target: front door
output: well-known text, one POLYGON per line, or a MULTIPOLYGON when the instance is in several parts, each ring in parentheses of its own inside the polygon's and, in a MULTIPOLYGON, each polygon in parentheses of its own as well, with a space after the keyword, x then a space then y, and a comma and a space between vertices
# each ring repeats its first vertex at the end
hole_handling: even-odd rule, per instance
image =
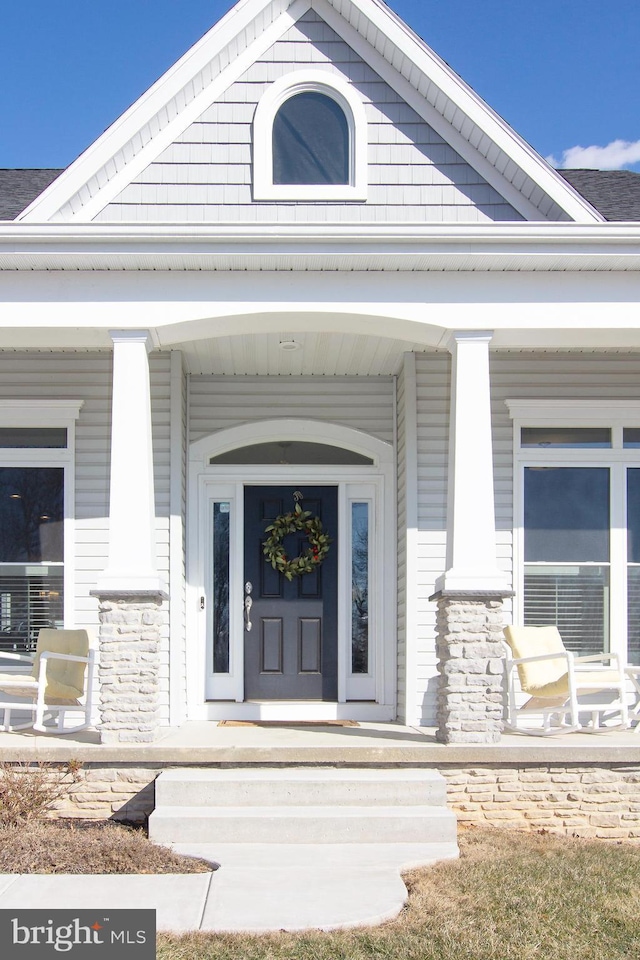
MULTIPOLYGON (((337 614, 338 534, 338 507, 337 486, 302 486, 298 487, 272 486, 251 486, 245 488, 245 544, 245 598, 249 597, 245 615, 245 699, 302 700, 337 700, 338 618, 337 614), (263 551, 263 543, 269 535, 264 529, 277 517, 295 510, 294 493, 302 509, 321 519, 323 531, 331 537, 330 551, 320 565, 311 572, 288 579, 271 565, 263 551)), ((294 558, 303 554, 310 545, 305 532, 287 534, 283 542, 287 557, 294 558)))

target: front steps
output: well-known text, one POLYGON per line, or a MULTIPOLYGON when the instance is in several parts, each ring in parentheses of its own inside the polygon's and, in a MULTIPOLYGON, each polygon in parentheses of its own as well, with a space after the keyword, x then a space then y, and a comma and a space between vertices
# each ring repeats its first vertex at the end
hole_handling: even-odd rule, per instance
POLYGON ((149 820, 149 838, 159 844, 194 843, 256 843, 309 844, 379 843, 443 844, 443 856, 452 856, 456 846, 456 817, 446 806, 445 780, 436 771, 419 768, 383 768, 263 767, 232 769, 206 768, 175 769, 162 772, 156 781, 156 806, 149 820))

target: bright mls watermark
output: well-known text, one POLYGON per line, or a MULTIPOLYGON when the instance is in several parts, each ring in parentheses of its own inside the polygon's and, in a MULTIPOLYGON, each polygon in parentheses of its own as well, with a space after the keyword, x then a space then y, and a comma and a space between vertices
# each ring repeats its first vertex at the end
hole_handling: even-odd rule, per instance
POLYGON ((45 960, 53 957, 68 956, 74 960, 112 960, 156 960, 156 911, 147 909, 84 910, 0 909, 0 957, 4 960, 45 960))

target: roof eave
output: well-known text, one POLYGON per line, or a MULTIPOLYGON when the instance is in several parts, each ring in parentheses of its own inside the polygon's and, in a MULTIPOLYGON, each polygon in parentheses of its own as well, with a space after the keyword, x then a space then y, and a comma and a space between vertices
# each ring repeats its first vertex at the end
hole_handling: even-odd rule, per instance
POLYGON ((194 269, 186 265, 193 257, 205 258, 210 270, 230 256, 251 258, 251 262, 288 263, 290 269, 302 268, 306 257, 320 262, 342 256, 351 263, 350 269, 367 269, 367 258, 390 257, 387 269, 396 271, 417 257, 446 257, 452 270, 464 256, 490 257, 493 269, 523 269, 518 260, 544 258, 588 258, 589 263, 600 262, 600 269, 607 269, 607 261, 626 257, 640 268, 640 223, 516 223, 408 225, 398 224, 364 225, 323 224, 303 225, 261 224, 252 225, 130 224, 0 224, 0 257, 5 269, 23 270, 56 269, 85 270, 113 269, 114 257, 120 270, 139 270, 140 257, 161 259, 180 269, 194 269))

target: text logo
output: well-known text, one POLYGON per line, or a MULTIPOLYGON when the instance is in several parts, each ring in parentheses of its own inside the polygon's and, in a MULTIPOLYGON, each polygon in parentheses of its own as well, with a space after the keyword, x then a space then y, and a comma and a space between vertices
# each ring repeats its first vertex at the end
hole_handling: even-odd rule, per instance
POLYGON ((55 957, 68 956, 74 960, 112 960, 156 960, 156 910, 133 909, 129 910, 82 910, 0 909, 0 955, 3 960, 44 960, 55 957))

